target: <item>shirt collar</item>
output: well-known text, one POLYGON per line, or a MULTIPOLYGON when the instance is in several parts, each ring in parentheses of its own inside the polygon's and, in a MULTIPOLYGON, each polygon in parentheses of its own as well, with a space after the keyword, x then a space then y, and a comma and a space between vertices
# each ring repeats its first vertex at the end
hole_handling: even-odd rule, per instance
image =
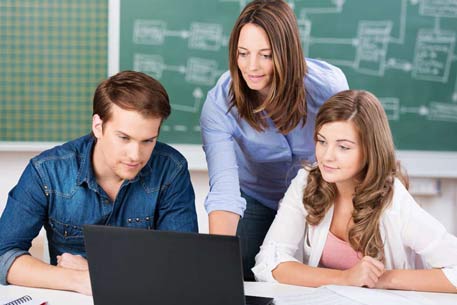
MULTIPOLYGON (((94 136, 88 135, 82 145, 80 156, 80 165, 79 172, 77 180, 77 184, 80 185, 85 182, 89 187, 95 191, 99 188, 98 187, 92 165, 92 155, 96 140, 94 136)), ((124 181, 123 185, 124 185, 136 182, 142 177, 149 175, 152 170, 148 161, 147 163, 141 170, 136 177, 128 181, 124 181)))
POLYGON ((97 185, 94 173, 92 166, 92 154, 96 141, 94 135, 88 135, 82 145, 81 150, 79 155, 80 159, 80 164, 79 171, 77 179, 77 184, 81 186, 84 182, 92 189, 97 191, 97 185))

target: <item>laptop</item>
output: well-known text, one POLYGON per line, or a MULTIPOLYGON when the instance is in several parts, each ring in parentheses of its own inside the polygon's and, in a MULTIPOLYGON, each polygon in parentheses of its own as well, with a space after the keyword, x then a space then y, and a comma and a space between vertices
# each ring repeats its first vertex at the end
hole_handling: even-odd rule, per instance
POLYGON ((93 295, 95 305, 129 304, 136 305, 156 304, 161 305, 263 305, 272 304, 273 299, 269 298, 244 296, 241 255, 238 237, 192 233, 172 232, 107 226, 87 225, 83 227, 93 295))

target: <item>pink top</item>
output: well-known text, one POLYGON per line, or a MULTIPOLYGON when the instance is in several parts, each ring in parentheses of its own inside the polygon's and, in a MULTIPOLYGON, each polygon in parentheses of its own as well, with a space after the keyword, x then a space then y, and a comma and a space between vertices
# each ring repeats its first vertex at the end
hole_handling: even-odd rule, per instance
POLYGON ((353 249, 348 242, 340 239, 333 234, 329 231, 325 245, 322 254, 320 262, 320 266, 327 268, 342 270, 350 269, 351 268, 358 263, 362 256, 362 255, 353 249))

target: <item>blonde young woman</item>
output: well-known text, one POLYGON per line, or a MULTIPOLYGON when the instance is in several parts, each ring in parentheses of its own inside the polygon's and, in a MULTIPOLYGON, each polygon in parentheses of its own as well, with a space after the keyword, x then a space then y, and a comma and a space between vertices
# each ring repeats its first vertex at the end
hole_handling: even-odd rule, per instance
POLYGON ((254 276, 250 270, 254 264, 254 259, 276 213, 278 203, 304 160, 314 160, 313 132, 316 113, 324 101, 335 93, 348 88, 347 80, 341 70, 325 62, 304 57, 301 46, 298 27, 294 13, 287 3, 281 0, 256 0, 247 4, 236 21, 230 36, 229 49, 229 70, 222 75, 213 89, 209 92, 202 111, 200 122, 204 149, 209 169, 210 189, 205 204, 209 217, 209 231, 213 234, 240 235, 245 279, 252 280, 254 276))
POLYGON ((331 97, 320 109, 317 116, 314 137, 316 148, 317 165, 300 170, 292 182, 283 199, 275 219, 256 258, 256 265, 253 270, 257 280, 277 282, 314 287, 327 284, 362 286, 378 288, 444 292, 457 292, 457 238, 446 231, 442 224, 421 209, 407 190, 405 176, 398 170, 393 141, 385 112, 376 97, 365 91, 348 90, 331 97))

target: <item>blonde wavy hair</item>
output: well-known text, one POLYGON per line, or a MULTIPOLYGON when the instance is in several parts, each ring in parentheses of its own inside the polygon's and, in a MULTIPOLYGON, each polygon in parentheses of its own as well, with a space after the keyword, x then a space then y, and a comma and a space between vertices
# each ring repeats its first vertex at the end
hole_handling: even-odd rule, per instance
MULTIPOLYGON (((351 121, 356 128, 361 145, 364 165, 359 176, 353 199, 354 210, 352 214, 353 226, 349 229, 348 236, 351 247, 355 250, 384 262, 384 247, 380 232, 380 219, 383 211, 390 204, 393 194, 394 177, 398 177, 408 188, 408 177, 402 173, 399 163, 396 159, 394 145, 387 117, 381 104, 375 96, 367 91, 357 90, 347 90, 334 95, 323 104, 317 115, 314 136, 314 140, 317 141, 317 134, 324 124, 340 121, 351 121)), ((309 224, 318 225, 326 213, 333 204, 337 194, 336 184, 326 182, 322 177, 319 168, 315 165, 305 165, 309 172, 307 184, 304 191, 303 204, 308 213, 306 219, 309 224)))

